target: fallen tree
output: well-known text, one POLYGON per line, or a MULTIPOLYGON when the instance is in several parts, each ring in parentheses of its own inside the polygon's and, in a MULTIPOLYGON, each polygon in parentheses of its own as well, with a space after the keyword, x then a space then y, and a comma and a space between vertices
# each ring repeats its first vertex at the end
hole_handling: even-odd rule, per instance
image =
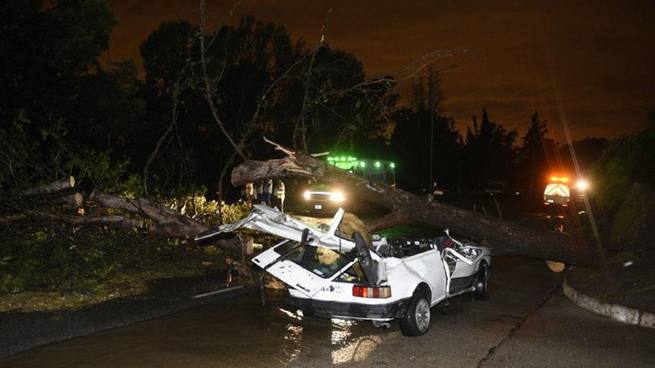
POLYGON ((296 152, 268 140, 286 157, 263 161, 247 160, 233 169, 231 179, 233 185, 238 186, 271 178, 285 178, 296 177, 311 178, 328 184, 335 183, 345 186, 358 197, 380 204, 389 210, 389 215, 367 222, 367 228, 372 231, 400 224, 415 223, 450 229, 455 232, 481 242, 490 247, 496 255, 518 255, 584 265, 594 264, 597 258, 592 248, 564 233, 533 228, 506 221, 502 221, 490 216, 472 212, 436 201, 429 201, 425 198, 379 182, 370 181, 362 177, 354 175, 304 153, 296 152))
MULTIPOLYGON (((70 190, 74 189, 75 179, 69 178, 23 191, 14 200, 6 201, 0 214, 0 223, 8 226, 15 223, 28 221, 39 223, 55 223, 76 226, 108 226, 124 228, 135 228, 168 237, 187 239, 193 239, 197 234, 208 230, 211 226, 197 221, 152 199, 144 198, 128 198, 120 195, 110 194, 95 190, 86 196, 79 192, 69 194, 70 190)), ((242 253, 242 247, 238 238, 217 240, 217 245, 229 252, 238 254, 242 253)))
MULTIPOLYGON (((367 230, 373 231, 396 225, 412 223, 446 228, 491 247, 495 255, 517 255, 559 261, 571 264, 588 265, 597 263, 597 257, 592 248, 564 233, 528 227, 486 215, 473 212, 415 195, 400 189, 354 175, 304 153, 296 152, 269 141, 285 156, 281 158, 262 161, 246 160, 234 168, 231 177, 232 185, 239 186, 272 178, 282 179, 295 177, 308 178, 343 185, 360 198, 380 204, 389 210, 388 215, 367 222, 367 230)), ((96 225, 138 228, 169 237, 189 239, 200 233, 208 230, 211 226, 199 222, 154 200, 146 198, 131 198, 95 191, 84 197, 80 193, 68 194, 75 180, 67 179, 66 184, 62 181, 22 193, 48 193, 48 202, 59 210, 54 212, 51 207, 25 207, 0 216, 0 224, 29 220, 57 221, 76 226, 89 226, 96 225), (78 210, 71 214, 73 208, 78 210)), ((219 239, 216 244, 228 252, 239 254, 243 251, 240 239, 219 239)))

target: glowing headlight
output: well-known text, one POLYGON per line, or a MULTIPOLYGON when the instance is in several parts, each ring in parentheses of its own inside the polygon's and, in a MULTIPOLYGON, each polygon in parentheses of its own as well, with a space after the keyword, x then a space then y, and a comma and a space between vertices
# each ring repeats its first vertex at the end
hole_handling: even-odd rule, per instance
POLYGON ((305 190, 303 193, 303 198, 306 200, 310 200, 311 196, 311 192, 309 190, 305 190))
POLYGON ((345 198, 344 194, 340 191, 336 191, 331 193, 330 198, 331 201, 340 202, 344 201, 345 199, 345 198))
POLYGON ((582 192, 586 192, 589 188, 589 183, 584 179, 579 179, 576 183, 576 187, 578 191, 582 192))

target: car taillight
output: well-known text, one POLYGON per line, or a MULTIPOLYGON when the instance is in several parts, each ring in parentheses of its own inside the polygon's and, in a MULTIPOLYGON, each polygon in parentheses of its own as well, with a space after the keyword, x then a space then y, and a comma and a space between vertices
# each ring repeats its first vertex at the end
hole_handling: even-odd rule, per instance
POLYGON ((391 291, 390 287, 386 286, 382 287, 371 287, 359 285, 354 285, 352 291, 352 295, 356 297, 371 298, 391 298, 391 291))

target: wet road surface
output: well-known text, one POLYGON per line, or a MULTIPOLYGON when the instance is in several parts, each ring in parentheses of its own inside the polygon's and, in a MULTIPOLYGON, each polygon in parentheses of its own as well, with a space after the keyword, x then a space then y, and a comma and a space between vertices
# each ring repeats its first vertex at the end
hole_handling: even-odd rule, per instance
POLYGON ((0 361, 0 367, 317 367, 335 366, 390 367, 647 367, 655 367, 655 330, 623 325, 591 314, 573 305, 560 293, 560 274, 550 273, 542 261, 496 257, 492 272, 490 301, 472 301, 467 295, 456 299, 448 306, 434 308, 430 331, 423 337, 411 338, 402 336, 396 323, 388 330, 375 329, 370 323, 300 317, 294 310, 282 308, 279 304, 261 307, 256 293, 212 305, 197 308, 167 317, 38 348, 0 361))

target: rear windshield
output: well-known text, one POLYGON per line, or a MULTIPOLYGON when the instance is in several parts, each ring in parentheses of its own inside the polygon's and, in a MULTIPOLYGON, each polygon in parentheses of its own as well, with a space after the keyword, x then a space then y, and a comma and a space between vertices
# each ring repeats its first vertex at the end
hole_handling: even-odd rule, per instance
POLYGON ((322 246, 309 246, 311 245, 299 246, 299 242, 289 242, 276 248, 275 251, 282 255, 287 254, 285 258, 299 265, 317 275, 324 278, 329 278, 339 271, 355 258, 356 253, 354 249, 345 254, 322 246))

